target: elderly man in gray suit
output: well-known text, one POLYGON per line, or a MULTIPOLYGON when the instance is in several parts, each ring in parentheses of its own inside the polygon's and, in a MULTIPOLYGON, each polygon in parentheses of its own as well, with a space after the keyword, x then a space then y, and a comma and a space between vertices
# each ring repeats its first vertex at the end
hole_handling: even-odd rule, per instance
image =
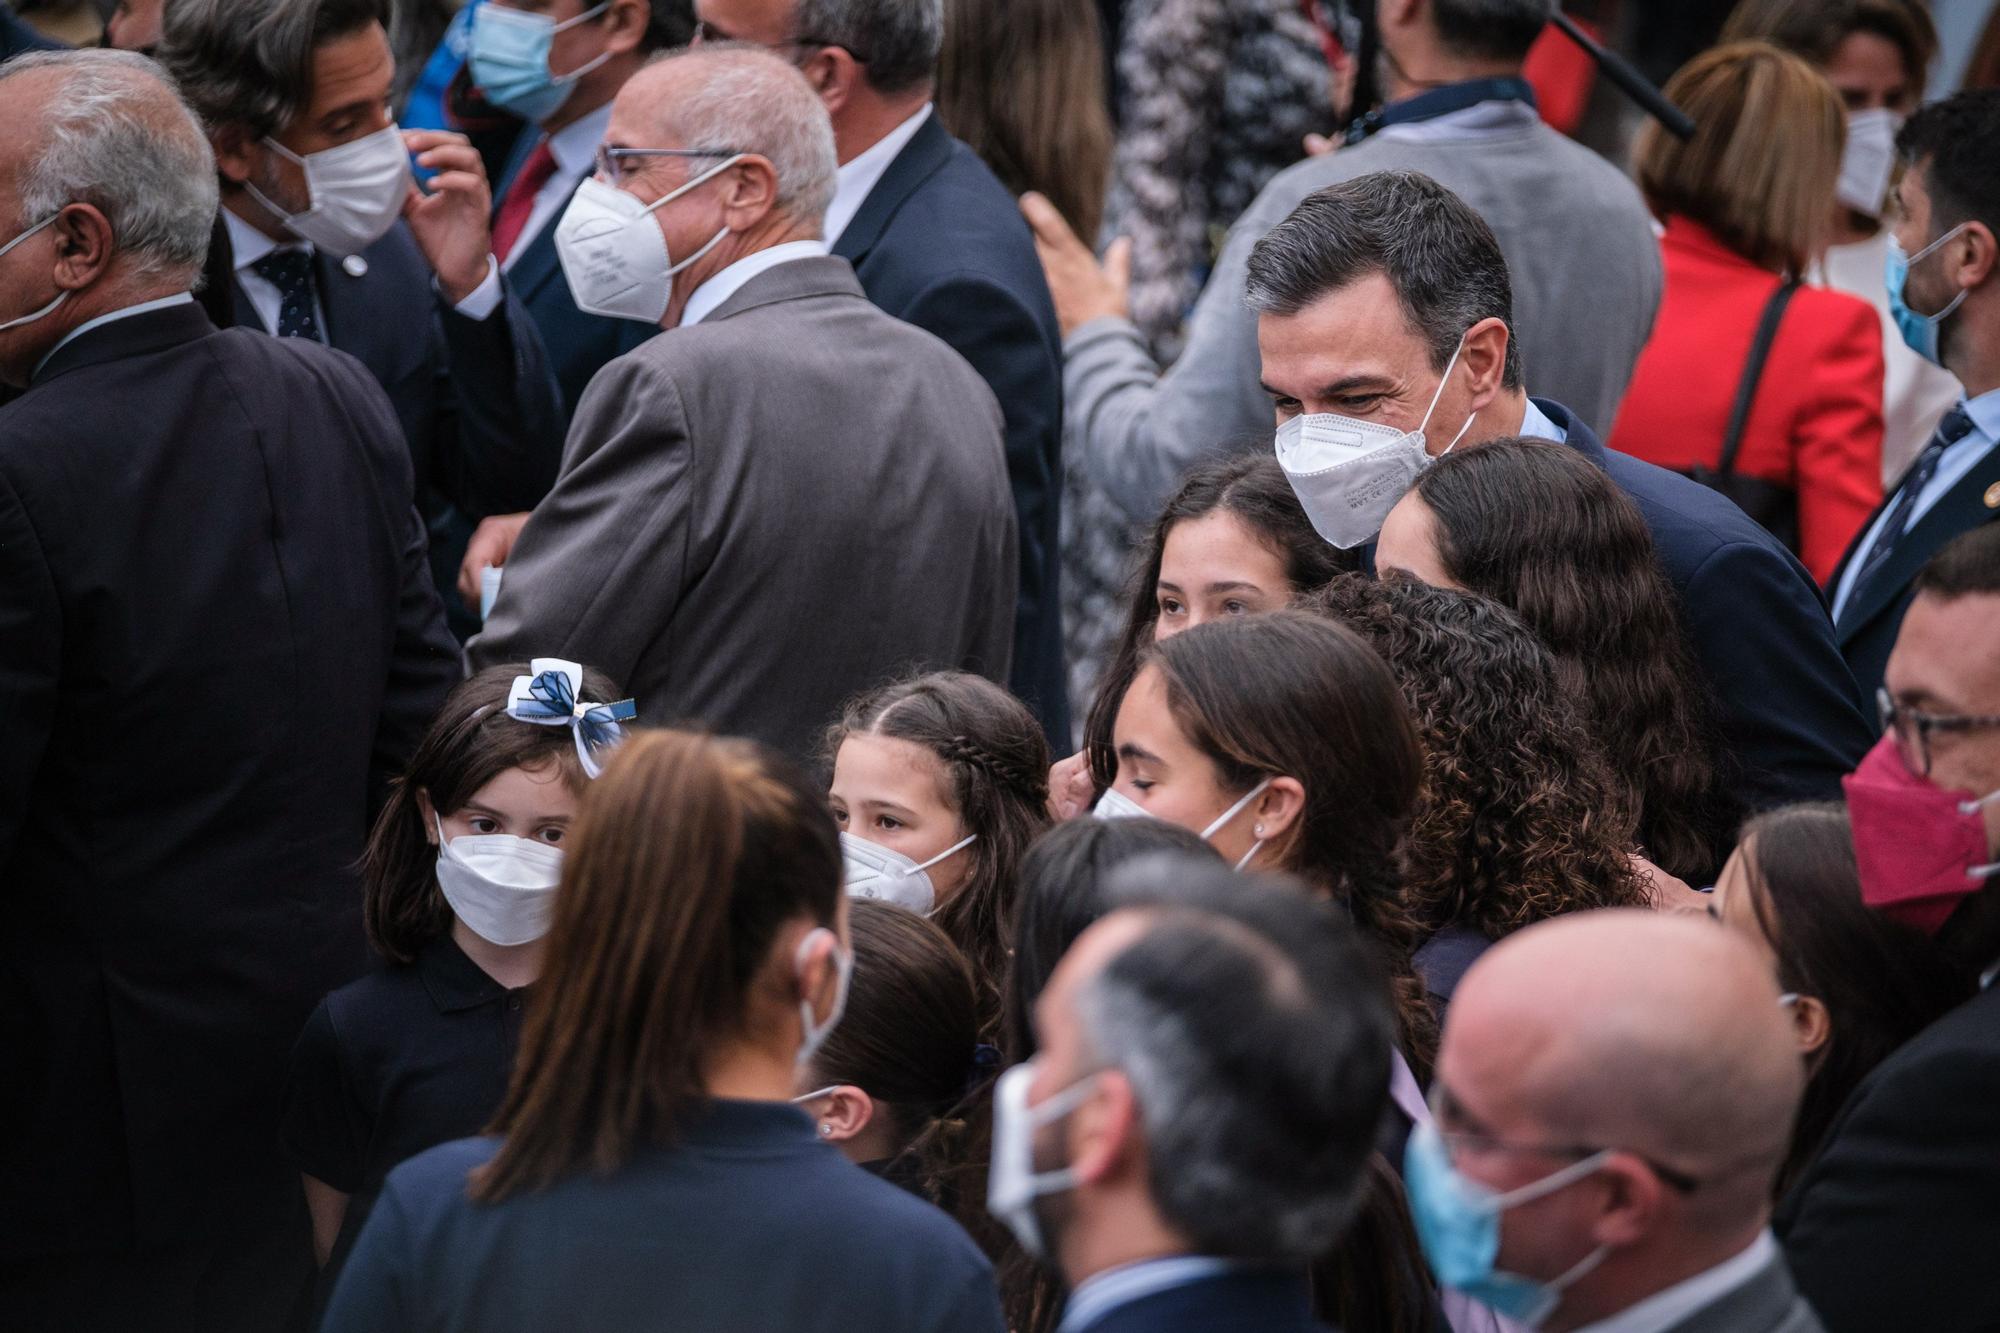
POLYGON ((704 45, 652 63, 618 94, 595 179, 584 184, 556 228, 557 251, 580 308, 658 323, 666 331, 600 370, 580 401, 555 489, 532 514, 488 521, 471 545, 462 582, 475 585, 482 565, 503 566, 502 588, 484 631, 467 646, 473 666, 551 655, 580 660, 623 681, 648 722, 689 720, 805 755, 845 697, 902 670, 953 667, 1007 679, 1017 578, 1016 533, 998 403, 971 366, 938 339, 880 312, 819 236, 836 172, 829 117, 801 74, 758 48, 704 45))
POLYGON ((1421 1239, 1439 1279, 1523 1323, 1564 1333, 1823 1333, 1822 1324, 1798 1292, 1768 1228, 1773 1180, 1784 1158, 1805 1077, 1790 1007, 1773 981, 1772 968, 1742 936, 1703 920, 1632 910, 1579 914, 1532 927, 1494 945, 1466 974, 1449 1007, 1432 1090, 1434 1121, 1411 1134, 1404 1175, 1421 1239))

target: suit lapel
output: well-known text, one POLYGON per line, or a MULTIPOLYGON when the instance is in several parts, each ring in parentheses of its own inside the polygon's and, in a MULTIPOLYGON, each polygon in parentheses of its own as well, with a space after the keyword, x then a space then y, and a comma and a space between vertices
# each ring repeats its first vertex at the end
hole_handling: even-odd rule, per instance
POLYGON ((859 268, 903 203, 949 160, 954 145, 934 109, 875 185, 852 220, 832 247, 833 253, 859 268))
POLYGON ((1886 564, 1864 585, 1855 587, 1836 631, 1837 640, 1845 644, 1895 600, 1932 556, 1954 536, 1993 519, 2000 510, 2000 504, 1988 504, 1989 497, 2000 502, 2000 444, 1995 444, 1897 543, 1886 564))
POLYGON ((506 270, 507 280, 523 303, 531 302, 551 279, 560 277, 560 263, 554 240, 556 226, 581 183, 580 179, 561 207, 554 212, 545 224, 529 241, 512 266, 506 270))
POLYGON ((1829 593, 1838 587, 1850 563, 1857 557, 1863 544, 1881 516, 1894 501, 1917 464, 1913 461, 1898 478, 1895 484, 1885 489, 1882 499, 1861 526, 1837 565, 1827 585, 1829 593))

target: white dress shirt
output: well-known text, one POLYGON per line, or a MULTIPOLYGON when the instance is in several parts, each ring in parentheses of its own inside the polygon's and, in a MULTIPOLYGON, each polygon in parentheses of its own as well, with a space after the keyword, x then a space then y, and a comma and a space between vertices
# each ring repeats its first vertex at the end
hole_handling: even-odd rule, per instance
POLYGON ((528 218, 502 266, 502 272, 509 271, 543 229, 555 220, 583 179, 594 172, 596 150, 606 135, 613 105, 609 102, 548 137, 547 142, 556 169, 536 195, 528 218))
POLYGON ((1105 1270, 1090 1277, 1077 1286, 1066 1305, 1057 1333, 1083 1333, 1115 1310, 1152 1295, 1219 1276, 1243 1266, 1240 1262, 1202 1255, 1183 1255, 1136 1262, 1105 1270))
POLYGON ((1567 439, 1566 431, 1556 425, 1531 399, 1527 402, 1523 421, 1517 433, 1520 437, 1544 439, 1565 444, 1567 439))
POLYGON ((926 103, 920 110, 873 145, 837 169, 836 189, 825 215, 823 233, 829 248, 837 242, 889 167, 934 111, 931 103, 926 103))
POLYGON ((43 367, 67 344, 91 330, 119 320, 179 305, 193 303, 194 298, 190 293, 182 292, 170 296, 139 303, 97 316, 80 324, 62 337, 36 365, 30 377, 31 381, 40 374, 43 367))
POLYGON ((678 327, 688 327, 699 323, 723 304, 751 279, 770 269, 791 261, 829 254, 826 243, 816 238, 782 243, 754 253, 729 265, 709 278, 691 294, 678 327))
MULTIPOLYGON (((225 208, 222 213, 231 243, 235 278, 243 289, 266 332, 276 333, 283 298, 275 285, 251 267, 266 255, 283 248, 311 254, 315 248, 305 241, 278 242, 225 208)), ((486 320, 500 304, 502 294, 497 267, 489 254, 487 274, 480 284, 453 309, 473 320, 486 320)), ((315 293, 315 318, 324 338, 328 328, 322 297, 315 293)))
MULTIPOLYGON (((1944 450, 1934 475, 1919 494, 1903 531, 1907 533, 2000 442, 2000 390, 1994 390, 1962 403, 1972 422, 1972 429, 1944 450)), ((1832 616, 1837 622, 1854 591, 1860 569, 1866 562, 1866 555, 1880 539, 1897 491, 1891 490, 1881 512, 1876 515, 1840 577, 1832 604, 1832 616)))
POLYGON ((1777 1247, 1769 1230, 1764 1231, 1742 1252, 1719 1265, 1653 1295, 1604 1320, 1579 1328, 1575 1333, 1661 1333, 1748 1282, 1777 1257, 1777 1247))

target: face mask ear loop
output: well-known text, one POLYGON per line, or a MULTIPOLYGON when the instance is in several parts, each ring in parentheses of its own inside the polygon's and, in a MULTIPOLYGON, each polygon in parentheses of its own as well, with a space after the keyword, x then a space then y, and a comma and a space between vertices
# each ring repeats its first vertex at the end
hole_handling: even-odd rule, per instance
POLYGON ((1432 399, 1418 428, 1418 433, 1426 432, 1430 421, 1463 348, 1464 340, 1462 335, 1449 360, 1432 399))
POLYGON ((914 868, 911 873, 925 871, 954 855, 977 840, 977 834, 968 836, 914 868))

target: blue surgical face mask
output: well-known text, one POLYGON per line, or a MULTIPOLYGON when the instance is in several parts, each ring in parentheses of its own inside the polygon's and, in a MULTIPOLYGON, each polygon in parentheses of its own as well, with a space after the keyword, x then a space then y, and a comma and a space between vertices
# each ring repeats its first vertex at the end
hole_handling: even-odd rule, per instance
POLYGON ((1940 324, 1953 313, 1969 293, 1970 288, 1962 288, 1945 308, 1929 316, 1915 312, 1907 305, 1905 291, 1909 269, 1934 253, 1963 230, 1966 224, 1961 223, 1949 230, 1915 254, 1906 256, 1896 236, 1890 233, 1885 264, 1885 284, 1891 314, 1906 345, 1929 362, 1942 366, 1940 347, 1940 324))
POLYGON ((1565 1291, 1603 1261, 1609 1247, 1599 1247, 1562 1275, 1544 1282, 1496 1269, 1502 1215, 1511 1208, 1545 1197, 1598 1171, 1611 1152, 1603 1150, 1526 1186, 1503 1194, 1465 1178, 1453 1165, 1448 1146, 1433 1123, 1420 1123, 1414 1127, 1406 1148, 1404 1182, 1422 1248, 1439 1280, 1509 1319, 1536 1327, 1557 1308, 1565 1291))
POLYGON ((545 15, 523 12, 488 0, 475 11, 471 27, 469 65, 473 82, 491 103, 539 124, 555 114, 568 99, 578 79, 610 58, 608 50, 566 75, 554 76, 548 64, 554 35, 598 16, 609 8, 608 1, 559 24, 545 15))

